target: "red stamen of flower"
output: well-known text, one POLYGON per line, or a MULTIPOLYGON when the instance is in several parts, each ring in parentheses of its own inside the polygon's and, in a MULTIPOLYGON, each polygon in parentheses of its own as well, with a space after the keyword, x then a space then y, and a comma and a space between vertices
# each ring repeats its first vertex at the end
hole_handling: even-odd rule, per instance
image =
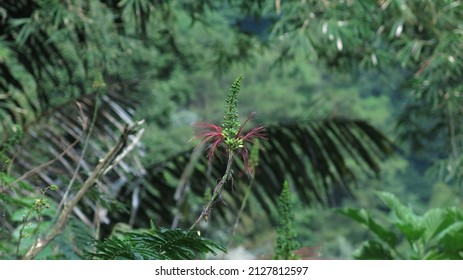
POLYGON ((240 136, 242 131, 244 127, 255 114, 255 112, 252 112, 248 117, 246 120, 241 126, 237 134, 237 138, 238 137, 240 136))
POLYGON ((241 134, 244 127, 255 114, 255 111, 248 116, 248 117, 239 130, 236 137, 240 138, 244 141, 252 143, 252 138, 256 138, 255 137, 264 139, 268 138, 265 132, 265 128, 261 125, 258 126, 254 128, 248 132, 243 136, 241 134))
POLYGON ((209 143, 211 144, 206 147, 206 150, 209 150, 208 154, 209 162, 214 155, 216 148, 223 142, 224 138, 221 127, 213 124, 207 123, 196 123, 193 125, 195 128, 195 136, 200 140, 202 144, 209 143))
POLYGON ((251 113, 243 124, 240 128, 236 137, 241 139, 243 142, 243 146, 241 149, 241 153, 245 167, 245 170, 249 173, 247 174, 251 174, 253 173, 252 168, 248 163, 249 156, 249 152, 247 148, 244 144, 244 142, 254 143, 253 140, 255 138, 267 139, 267 135, 265 132, 265 128, 261 125, 258 126, 247 132, 243 137, 242 132, 242 131, 244 127, 255 114, 256 113, 251 113))
POLYGON ((243 136, 240 137, 242 140, 248 142, 253 143, 252 138, 256 138, 267 139, 267 135, 265 132, 265 128, 261 125, 259 125, 248 132, 243 136))

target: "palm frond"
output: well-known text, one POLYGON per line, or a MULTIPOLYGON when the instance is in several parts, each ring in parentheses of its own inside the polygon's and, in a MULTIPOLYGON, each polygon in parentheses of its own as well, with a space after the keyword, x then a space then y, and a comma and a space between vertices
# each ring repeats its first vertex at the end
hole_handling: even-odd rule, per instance
MULTIPOLYGON (((111 145, 118 139, 117 131, 121 130, 125 124, 130 125, 134 123, 132 119, 134 103, 120 97, 117 93, 107 95, 88 95, 64 106, 60 106, 48 112, 31 127, 26 129, 25 134, 20 143, 8 150, 8 154, 11 159, 10 165, 11 175, 19 180, 26 180, 37 189, 52 185, 58 186, 59 190, 53 193, 55 200, 60 201, 64 195, 72 196, 78 189, 106 153, 111 145), (94 128, 89 136, 89 127, 94 120, 94 128), (92 152, 83 153, 87 142, 88 148, 92 152), (88 119, 86 125, 82 125, 83 119, 88 119), (37 143, 46 143, 46 145, 37 145, 37 143), (75 181, 67 191, 73 179, 75 181), (76 172, 77 166, 81 168, 76 172)), ((78 217, 89 226, 94 227, 100 222, 108 223, 107 216, 102 208, 117 211, 123 211, 124 207, 115 198, 115 194, 124 186, 134 188, 146 172, 140 163, 140 159, 143 155, 143 147, 137 140, 135 135, 131 135, 128 141, 135 141, 134 152, 129 154, 115 166, 99 181, 98 186, 89 193, 89 198, 85 199, 82 208, 77 210, 78 217)))
MULTIPOLYGON (((339 194, 349 193, 354 186, 358 175, 378 176, 380 172, 380 164, 383 159, 393 153, 394 146, 384 135, 367 123, 359 120, 333 119, 318 121, 280 124, 266 127, 269 140, 265 143, 259 159, 260 164, 256 171, 253 195, 269 215, 275 207, 283 183, 286 179, 293 185, 298 196, 305 204, 321 203, 328 204, 335 204, 339 194)), ((154 219, 164 223, 171 223, 174 213, 182 215, 184 224, 201 212, 200 206, 190 205, 188 199, 178 205, 177 185, 184 187, 195 197, 201 198, 208 188, 213 188, 223 172, 226 165, 218 152, 216 161, 209 167, 207 157, 196 157, 188 150, 163 163, 147 167, 147 175, 136 198, 142 211, 138 212, 133 225, 146 226, 146 221, 154 219), (193 170, 188 178, 182 177, 183 172, 188 164, 193 170)), ((230 223, 239 209, 249 179, 242 173, 243 163, 237 158, 233 184, 223 196, 224 204, 216 207, 213 214, 225 222, 230 223)), ((120 193, 118 200, 127 201, 135 197, 128 197, 126 193, 120 193)), ((122 221, 128 218, 116 215, 114 219, 122 221)))

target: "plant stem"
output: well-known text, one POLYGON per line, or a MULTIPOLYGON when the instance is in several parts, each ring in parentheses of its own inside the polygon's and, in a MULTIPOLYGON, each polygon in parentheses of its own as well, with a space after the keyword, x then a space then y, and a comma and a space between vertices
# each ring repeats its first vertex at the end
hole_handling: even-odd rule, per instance
POLYGON ((240 220, 240 218, 246 206, 254 181, 255 177, 253 175, 244 195, 243 201, 240 208, 234 223, 232 230, 232 232, 228 241, 227 247, 229 246, 232 240, 236 233, 237 228, 240 220))
POLYGON ((16 250, 16 259, 19 259, 19 255, 20 245, 24 236, 23 233, 24 230, 28 220, 33 210, 34 209, 30 209, 27 213, 23 218, 23 223, 19 232, 19 236, 17 245, 16 250))
POLYGON ((234 151, 230 149, 228 153, 228 160, 226 170, 223 176, 215 188, 212 196, 209 202, 205 205, 203 210, 198 218, 195 222, 190 228, 190 231, 197 227, 201 220, 208 216, 211 210, 213 205, 219 198, 221 194, 225 184, 231 177, 231 173, 232 171, 231 167, 233 163, 234 157, 234 151))

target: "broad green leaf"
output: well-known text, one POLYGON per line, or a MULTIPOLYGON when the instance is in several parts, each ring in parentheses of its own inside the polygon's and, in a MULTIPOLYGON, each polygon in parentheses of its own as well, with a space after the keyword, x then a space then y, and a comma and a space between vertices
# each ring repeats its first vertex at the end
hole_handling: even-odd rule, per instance
POLYGON ((425 213, 422 221, 425 228, 425 232, 423 234, 423 239, 425 242, 430 240, 437 234, 441 231, 443 226, 445 227, 449 226, 452 222, 449 216, 449 212, 443 209, 439 208, 433 208, 425 213))
POLYGON ((436 236, 436 242, 446 250, 453 252, 463 252, 463 221, 459 221, 451 225, 445 229, 436 236))
POLYGON ((394 214, 397 219, 396 225, 404 235, 410 243, 413 243, 420 239, 425 231, 425 227, 424 226, 421 218, 415 215, 411 209, 403 205, 393 194, 385 192, 378 192, 378 195, 383 202, 392 210, 394 214))
POLYGON ((383 246, 383 244, 377 241, 366 241, 362 246, 360 250, 354 253, 354 259, 369 260, 393 260, 392 252, 383 246))
POLYGON ((393 247, 397 244, 397 236, 391 231, 385 228, 373 220, 368 212, 364 209, 343 208, 343 209, 338 210, 343 214, 351 218, 364 225, 374 233, 384 242, 393 247))

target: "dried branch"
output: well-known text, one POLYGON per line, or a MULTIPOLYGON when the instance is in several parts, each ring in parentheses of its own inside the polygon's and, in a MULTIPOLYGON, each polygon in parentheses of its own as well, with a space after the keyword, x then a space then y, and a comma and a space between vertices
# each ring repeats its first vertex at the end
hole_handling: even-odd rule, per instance
MULTIPOLYGON (((103 175, 105 175, 111 170, 129 153, 135 148, 138 143, 139 145, 139 143, 144 132, 144 130, 143 128, 139 130, 132 141, 131 144, 126 147, 123 152, 120 153, 115 159, 112 164, 105 169, 103 173, 103 175)), ((143 120, 138 123, 138 125, 144 124, 143 123, 144 121, 143 120)))
POLYGON ((126 125, 123 130, 117 142, 95 168, 74 197, 69 202, 65 204, 63 209, 60 214, 58 219, 51 231, 46 237, 35 242, 24 256, 23 259, 33 259, 39 253, 57 236, 61 233, 68 220, 73 208, 77 205, 91 187, 97 182, 104 172, 114 161, 127 145, 127 142, 129 135, 134 134, 141 123, 138 122, 130 126, 126 125))

